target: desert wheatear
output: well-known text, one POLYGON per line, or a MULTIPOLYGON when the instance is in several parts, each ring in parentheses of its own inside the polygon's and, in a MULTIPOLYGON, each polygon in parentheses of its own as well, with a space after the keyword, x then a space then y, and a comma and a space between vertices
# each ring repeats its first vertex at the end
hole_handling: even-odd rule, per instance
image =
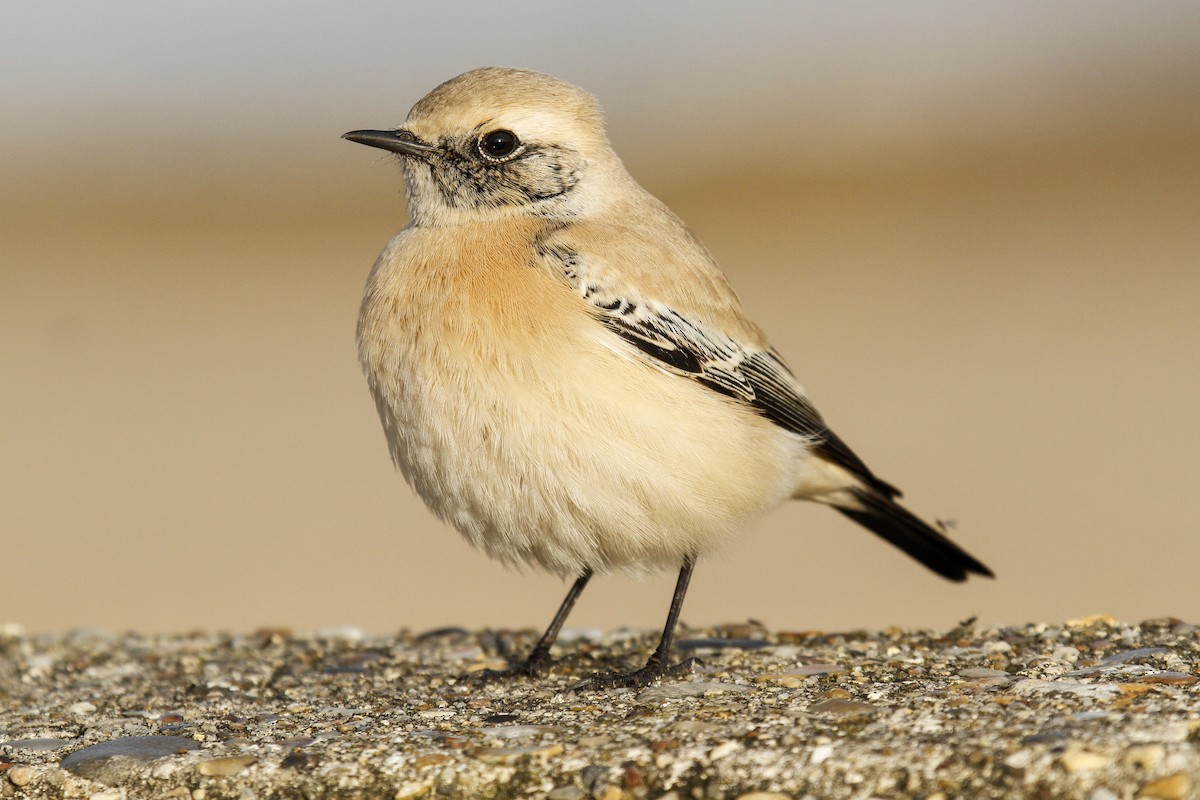
POLYGON ((639 686, 678 670, 668 655, 694 561, 792 497, 827 504, 948 579, 991 574, 988 568, 895 502, 901 492, 875 475, 827 425, 760 329, 751 321, 707 250, 672 212, 637 184, 610 147, 598 105, 589 93, 540 73, 481 67, 437 87, 413 107, 401 128, 347 132, 346 139, 397 153, 406 178, 411 221, 384 249, 370 274, 358 324, 359 354, 396 464, 430 508, 486 554, 512 565, 535 566, 576 580, 550 626, 526 660, 503 674, 539 674, 548 666, 551 645, 573 604, 595 571, 681 569, 661 641, 645 667, 629 673, 603 673, 588 686, 639 686))

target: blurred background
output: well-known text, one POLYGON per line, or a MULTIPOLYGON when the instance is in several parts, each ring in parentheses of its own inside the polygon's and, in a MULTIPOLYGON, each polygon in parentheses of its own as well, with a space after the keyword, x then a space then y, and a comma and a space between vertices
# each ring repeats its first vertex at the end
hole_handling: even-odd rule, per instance
MULTIPOLYGON (((1103 612, 1131 621, 1166 615, 1200 621, 1200 75, 1200 5, 1194 2, 916 3, 462 3, 68 3, 43 0, 0 8, 0 619, 34 631, 92 627, 162 631, 351 625, 376 633, 450 625, 542 628, 566 589, 555 577, 511 573, 472 550, 427 512, 394 471, 356 357, 353 335, 362 284, 380 247, 407 221, 398 166, 388 156, 338 139, 348 129, 396 126, 425 91, 460 72, 486 63, 539 69, 585 87, 603 100, 614 145, 638 180, 681 214, 710 248, 835 429, 926 518, 956 521, 953 537, 995 570, 999 579, 949 585, 827 508, 794 503, 774 513, 698 571, 682 618, 694 627, 753 618, 785 631, 914 625, 945 628, 975 613, 985 622, 1059 621, 1103 612)), ((570 621, 573 628, 662 625, 675 576, 639 581, 616 575, 593 582, 570 621)))

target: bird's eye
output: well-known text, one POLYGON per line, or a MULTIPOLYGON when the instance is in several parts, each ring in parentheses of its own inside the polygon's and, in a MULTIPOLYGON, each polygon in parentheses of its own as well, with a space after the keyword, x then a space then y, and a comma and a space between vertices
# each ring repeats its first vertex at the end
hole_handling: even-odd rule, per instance
POLYGON ((520 145, 520 141, 513 131, 501 129, 486 134, 480 138, 478 145, 481 155, 490 160, 501 160, 513 154, 520 145))

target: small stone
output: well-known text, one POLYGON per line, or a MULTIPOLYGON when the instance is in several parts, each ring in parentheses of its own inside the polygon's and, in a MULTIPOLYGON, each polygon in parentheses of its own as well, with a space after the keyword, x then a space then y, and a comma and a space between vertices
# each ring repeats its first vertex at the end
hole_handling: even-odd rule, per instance
POLYGON ((564 752, 564 747, 560 744, 551 744, 543 746, 517 747, 509 748, 477 747, 468 749, 467 753, 473 757, 485 763, 498 764, 511 764, 526 758, 538 758, 544 760, 560 755, 564 752))
POLYGON ((788 688, 799 688, 807 677, 794 673, 782 673, 780 674, 765 674, 756 676, 754 680, 759 683, 770 682, 788 688))
POLYGON ((1156 798, 1160 800, 1183 800, 1189 796, 1192 788, 1192 781, 1188 773, 1180 772, 1153 781, 1142 788, 1136 797, 1143 798, 1156 798))
POLYGON ((124 800, 125 796, 123 792, 119 791, 103 791, 99 792, 96 792, 89 795, 89 800, 124 800))
POLYGON ((118 738, 80 749, 69 754, 59 762, 62 768, 79 776, 108 783, 118 783, 128 771, 131 764, 150 761, 169 756, 185 751, 198 749, 199 743, 193 739, 174 736, 147 735, 118 738))
POLYGON ((452 760, 450 756, 442 753, 435 753, 419 757, 413 760, 411 766, 416 769, 420 769, 426 767, 440 765, 452 760))
POLYGON ((792 800, 791 796, 786 794, 774 792, 752 792, 736 796, 738 800, 792 800))
POLYGON ((454 716, 458 713, 454 709, 444 708, 436 709, 423 710, 417 713, 420 717, 430 719, 446 719, 454 716))
POLYGON ((1105 767, 1112 763, 1113 759, 1108 756, 1081 749, 1073 749, 1063 754, 1059 759, 1059 763, 1069 774, 1073 774, 1105 767))
POLYGON ((1138 683, 1147 684, 1153 684, 1187 686, 1197 683, 1199 679, 1195 676, 1186 673, 1163 671, 1145 675, 1135 679, 1138 683))
POLYGON ((1088 800, 1119 800, 1119 796, 1108 788, 1104 787, 1099 787, 1088 794, 1088 800))
POLYGON ((236 774, 245 768, 256 763, 258 758, 252 756, 235 756, 211 759, 199 762, 195 765, 195 769, 199 774, 207 776, 228 776, 236 774))
POLYGON ((833 674, 844 672, 845 668, 835 664, 817 663, 816 664, 802 665, 797 666, 794 670, 795 674, 808 677, 811 676, 833 674))
POLYGON ((1134 745, 1127 749, 1122 758, 1122 762, 1127 766, 1147 771, 1154 769, 1166 755, 1166 749, 1161 745, 1155 744, 1134 745))
POLYGON ((584 800, 586 794, 581 788, 571 785, 557 787, 550 791, 547 796, 547 800, 584 800))
POLYGON ((1158 646, 1160 647, 1148 647, 1114 653, 1101 659, 1101 663, 1108 665, 1121 664, 1136 660, 1149 658, 1151 656, 1169 652, 1169 648, 1158 646))
POLYGON ((407 800, 425 795, 429 793, 431 787, 428 783, 416 782, 409 782, 402 785, 393 796, 394 800, 407 800))
POLYGON ((67 746, 72 743, 71 740, 55 738, 30 738, 32 739, 11 740, 0 743, 0 747, 37 751, 45 751, 58 749, 67 746))
POLYGON ((91 703, 86 701, 82 701, 73 704, 67 707, 68 713, 81 715, 91 713, 97 710, 97 707, 91 703))
POLYGON ((593 800, 622 800, 623 796, 623 792, 618 788, 611 784, 603 784, 595 788, 592 793, 593 800))
POLYGON ((579 746, 589 748, 597 748, 602 747, 612 742, 612 736, 605 734, 601 735, 579 737, 578 742, 579 746))
POLYGON ((527 737, 551 733, 561 733, 561 729, 552 726, 542 725, 507 725, 481 728, 480 732, 490 737, 502 739, 527 737))
POLYGON ((1011 680, 1013 676, 1003 670, 987 668, 967 668, 959 671, 959 676, 971 679, 998 678, 1011 680))
POLYGON ((810 763, 815 766, 819 765, 830 758, 833 754, 834 750, 832 744, 823 744, 815 747, 810 756, 810 763))
POLYGON ((870 703, 859 701, 829 698, 814 703, 808 707, 808 711, 815 713, 825 713, 849 717, 876 713, 880 708, 870 703))
POLYGON ((712 748, 709 754, 710 761, 716 761, 729 755, 741 749, 741 745, 735 741, 730 740, 721 743, 712 748))
POLYGON ((36 771, 32 768, 27 766, 18 766, 12 768, 7 771, 8 780, 14 785, 20 787, 28 785, 33 780, 36 775, 36 771))

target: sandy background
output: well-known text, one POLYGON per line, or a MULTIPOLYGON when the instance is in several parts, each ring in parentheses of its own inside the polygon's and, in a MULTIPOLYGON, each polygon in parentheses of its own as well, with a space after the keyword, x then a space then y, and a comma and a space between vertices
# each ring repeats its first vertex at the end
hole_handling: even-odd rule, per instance
MULTIPOLYGON (((587 87, 606 104, 613 142, 634 174, 683 216, 711 248, 836 430, 923 515, 958 521, 954 537, 998 572, 999 580, 948 585, 827 509, 796 504, 777 511, 695 576, 683 619, 696 625, 757 617, 776 630, 950 624, 971 614, 1006 624, 1105 613, 1132 620, 1166 614, 1200 619, 1200 491, 1200 6, 1194 3, 758 4, 752 14, 725 4, 457 4, 408 10, 402 5, 49 3, 4 5, 0 25, 0 618, 36 630, 93 626, 144 631, 350 624, 377 632, 442 625, 543 626, 564 591, 556 578, 506 573, 433 520, 394 472, 354 354, 353 329, 362 284, 379 247, 405 222, 397 168, 373 151, 338 140, 346 129, 394 126, 429 87, 484 63, 538 68, 587 87)), ((659 626, 673 578, 639 582, 617 576, 594 582, 572 618, 572 627, 659 626)))

